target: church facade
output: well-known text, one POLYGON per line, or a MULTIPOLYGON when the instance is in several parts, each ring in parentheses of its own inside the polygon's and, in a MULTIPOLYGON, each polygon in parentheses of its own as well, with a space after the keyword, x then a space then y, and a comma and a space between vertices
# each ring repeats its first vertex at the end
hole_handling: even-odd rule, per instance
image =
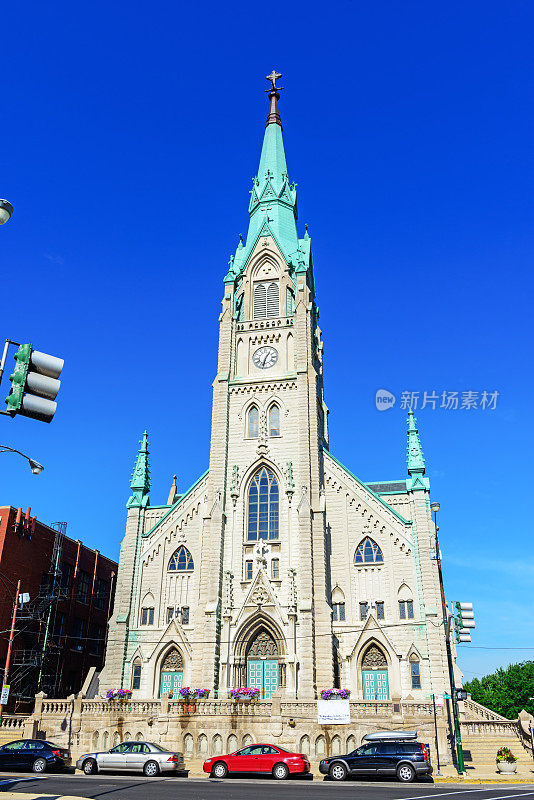
POLYGON ((270 105, 257 175, 252 182, 247 240, 240 240, 224 281, 217 368, 214 384, 209 468, 188 491, 179 495, 174 482, 167 505, 151 506, 148 437, 143 434, 131 483, 125 534, 121 547, 114 614, 110 624, 105 665, 99 679, 99 692, 118 687, 132 688, 133 698, 175 697, 182 686, 209 688, 212 697, 226 698, 233 687, 258 687, 262 698, 313 700, 333 685, 350 690, 353 701, 424 700, 449 689, 440 586, 424 459, 414 416, 408 415, 407 479, 367 484, 337 460, 330 447, 323 380, 323 346, 315 295, 311 242, 307 231, 298 238, 296 189, 288 176, 278 104, 277 73, 271 74, 270 105))

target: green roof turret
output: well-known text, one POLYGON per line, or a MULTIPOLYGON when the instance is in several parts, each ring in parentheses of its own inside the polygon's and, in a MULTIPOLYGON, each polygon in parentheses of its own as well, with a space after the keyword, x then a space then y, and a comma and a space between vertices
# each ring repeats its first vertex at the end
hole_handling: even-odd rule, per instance
POLYGON ((428 479, 424 477, 425 473, 425 463, 417 426, 417 421, 414 416, 412 409, 409 409, 407 422, 408 426, 407 436, 408 440, 407 445, 407 461, 408 471, 410 478, 407 482, 407 486, 408 490, 429 490, 429 483, 428 479))
POLYGON ((148 440, 148 432, 145 430, 139 442, 140 446, 137 457, 130 484, 132 490, 132 494, 127 503, 127 508, 144 508, 149 505, 150 479, 148 440))

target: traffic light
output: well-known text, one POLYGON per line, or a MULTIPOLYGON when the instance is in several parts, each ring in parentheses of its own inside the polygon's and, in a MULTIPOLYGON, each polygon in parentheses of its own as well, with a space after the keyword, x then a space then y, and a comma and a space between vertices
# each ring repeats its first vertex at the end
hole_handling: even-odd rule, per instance
POLYGON ((7 406, 7 413, 13 416, 19 414, 49 423, 54 416, 57 406, 55 400, 61 383, 58 379, 64 364, 65 360, 33 350, 32 344, 21 344, 15 356, 16 364, 15 369, 10 377, 11 383, 11 391, 5 401, 7 406))
POLYGON ((473 603, 468 603, 456 602, 455 605, 457 613, 455 617, 455 627, 456 641, 459 643, 465 642, 463 643, 471 642, 471 630, 475 628, 474 614, 473 609, 473 603))

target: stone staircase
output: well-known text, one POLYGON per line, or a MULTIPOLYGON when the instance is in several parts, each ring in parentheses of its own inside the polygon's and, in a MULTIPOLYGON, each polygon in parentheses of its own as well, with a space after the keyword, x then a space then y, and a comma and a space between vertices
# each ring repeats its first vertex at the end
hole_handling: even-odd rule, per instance
POLYGON ((508 719, 471 700, 466 700, 464 704, 461 726, 462 740, 466 767, 495 766, 496 762, 496 753, 500 747, 508 747, 518 760, 518 770, 534 766, 532 751, 526 738, 521 732, 517 721, 508 719))

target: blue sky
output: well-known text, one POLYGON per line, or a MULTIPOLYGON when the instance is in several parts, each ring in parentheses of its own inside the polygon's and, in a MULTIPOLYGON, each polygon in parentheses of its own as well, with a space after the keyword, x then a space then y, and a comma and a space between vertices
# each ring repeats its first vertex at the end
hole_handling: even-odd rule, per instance
POLYGON ((228 259, 247 223, 248 190, 257 166, 267 107, 264 76, 274 67, 283 73, 281 110, 290 176, 298 183, 301 230, 309 222, 325 348, 325 386, 333 453, 365 481, 405 478, 405 411, 400 408, 401 391, 499 391, 496 409, 417 411, 433 498, 441 501, 440 532, 448 598, 474 601, 478 622, 472 645, 460 649, 466 678, 534 655, 533 638, 532 592, 534 567, 529 499, 532 483, 532 270, 534 243, 532 222, 533 150, 533 5, 526 2, 359 2, 259 4, 96 2, 86 5, 63 2, 8 4, 2 12, 2 147, 0 151, 0 193, 15 205, 14 217, 0 232, 3 335, 66 358, 58 411, 52 425, 3 417, 1 442, 29 453, 47 466, 37 479, 16 456, 1 456, 2 503, 31 507, 43 521, 68 520, 68 533, 116 558, 123 533, 128 484, 140 434, 146 426, 151 436, 153 503, 165 502, 174 472, 183 490, 205 470, 208 461, 211 389, 216 367, 217 321, 228 259), (393 409, 378 413, 374 393, 383 387, 400 397, 393 409))

